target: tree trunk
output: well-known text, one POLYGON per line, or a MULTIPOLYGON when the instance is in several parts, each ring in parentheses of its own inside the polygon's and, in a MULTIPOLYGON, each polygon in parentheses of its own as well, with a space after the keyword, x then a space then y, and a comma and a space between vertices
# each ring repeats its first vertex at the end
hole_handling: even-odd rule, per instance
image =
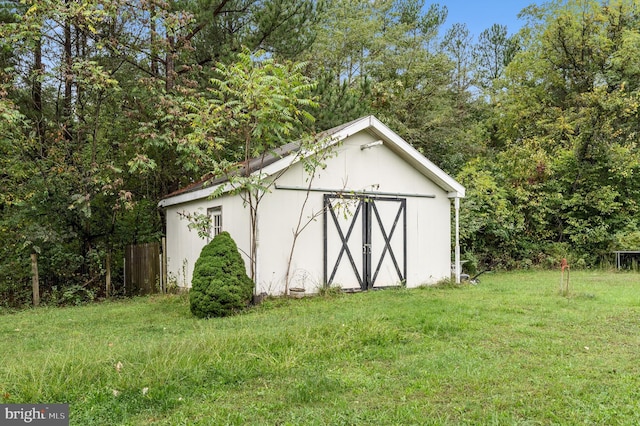
POLYGON ((37 139, 42 150, 44 139, 44 121, 42 95, 42 77, 44 73, 44 69, 42 59, 42 38, 38 36, 34 48, 34 62, 32 76, 32 99, 34 110, 36 114, 36 125, 37 139))
POLYGON ((39 284, 39 280, 37 260, 38 255, 35 253, 31 254, 32 278, 33 302, 33 306, 39 306, 40 300, 39 284))
POLYGON ((166 54, 166 62, 165 60, 166 68, 166 73, 165 88, 167 92, 171 92, 173 90, 175 83, 175 65, 174 61, 175 53, 175 38, 172 36, 167 36, 167 40, 168 50, 166 54))
POLYGON ((252 197, 252 188, 248 192, 250 215, 250 277, 253 282, 256 283, 257 267, 257 200, 254 206, 254 201, 252 197))
POLYGON ((158 52, 156 44, 157 26, 155 17, 156 9, 155 4, 151 3, 149 11, 150 21, 150 34, 151 56, 151 73, 154 77, 158 77, 159 72, 158 59, 158 52))
MULTIPOLYGON (((71 25, 68 19, 64 25, 64 50, 63 54, 65 66, 64 67, 64 92, 62 118, 64 136, 67 141, 72 141, 72 90, 73 76, 72 67, 73 63, 72 54, 72 40, 71 25)), ((65 0, 65 4, 69 5, 69 0, 65 0)))

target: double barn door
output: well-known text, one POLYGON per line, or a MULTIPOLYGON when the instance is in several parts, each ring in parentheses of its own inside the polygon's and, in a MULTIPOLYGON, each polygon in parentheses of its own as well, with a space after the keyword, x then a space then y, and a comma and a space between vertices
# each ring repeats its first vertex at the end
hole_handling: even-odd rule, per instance
POLYGON ((325 194, 324 199, 324 272, 326 285, 339 285, 344 289, 356 289, 367 290, 372 288, 401 285, 406 279, 407 264, 406 247, 406 199, 402 198, 368 196, 364 195, 333 195, 325 194))

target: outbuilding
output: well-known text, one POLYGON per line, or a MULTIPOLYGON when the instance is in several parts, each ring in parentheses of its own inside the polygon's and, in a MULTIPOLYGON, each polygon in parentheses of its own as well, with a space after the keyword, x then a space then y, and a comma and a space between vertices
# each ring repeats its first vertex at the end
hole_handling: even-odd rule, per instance
MULTIPOLYGON (((338 286, 346 290, 360 290, 403 285, 410 287, 434 283, 454 276, 460 280, 458 236, 459 201, 465 194, 465 188, 430 161, 374 116, 367 116, 324 132, 316 150, 301 151, 299 144, 291 143, 260 159, 244 165, 245 171, 263 176, 269 187, 262 198, 257 212, 254 255, 256 293, 283 294, 290 288, 304 289, 309 294, 325 286, 338 286), (320 159, 312 172, 306 159, 310 156, 320 159), (452 269, 452 235, 454 242, 454 261, 452 269)), ((190 287, 193 268, 203 246, 217 233, 227 230, 236 242, 250 273, 251 233, 249 210, 240 193, 232 192, 226 177, 202 180, 165 197, 160 203, 166 214, 166 258, 169 281, 183 287, 190 287), (210 219, 209 236, 202 238, 186 218, 196 215, 210 219)))

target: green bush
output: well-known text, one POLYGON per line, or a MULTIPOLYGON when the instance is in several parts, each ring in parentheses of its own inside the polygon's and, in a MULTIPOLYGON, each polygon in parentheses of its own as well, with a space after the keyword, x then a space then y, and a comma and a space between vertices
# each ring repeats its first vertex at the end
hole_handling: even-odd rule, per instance
POLYGON ((246 274, 245 266, 234 241, 228 232, 222 232, 204 247, 194 267, 192 286, 189 295, 191 313, 200 318, 211 317, 221 317, 236 313, 247 307, 251 300, 253 292, 254 284, 246 274))

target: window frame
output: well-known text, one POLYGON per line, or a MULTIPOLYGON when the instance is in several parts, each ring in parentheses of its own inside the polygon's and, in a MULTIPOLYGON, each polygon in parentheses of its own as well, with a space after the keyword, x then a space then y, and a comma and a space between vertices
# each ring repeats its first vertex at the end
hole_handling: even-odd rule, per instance
POLYGON ((207 215, 209 219, 209 226, 208 239, 209 241, 222 232, 223 232, 222 206, 215 206, 207 208, 207 215))

